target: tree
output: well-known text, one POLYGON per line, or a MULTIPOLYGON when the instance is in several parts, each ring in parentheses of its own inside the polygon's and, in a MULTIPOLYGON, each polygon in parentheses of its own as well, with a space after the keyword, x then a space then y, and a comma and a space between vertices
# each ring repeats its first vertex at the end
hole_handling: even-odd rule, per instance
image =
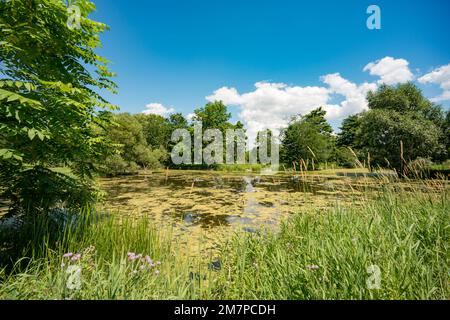
POLYGON ((445 145, 446 143, 447 157, 450 156, 450 110, 448 110, 446 114, 446 117, 445 122, 443 127, 445 140, 446 140, 445 145))
POLYGON ((170 131, 172 132, 177 129, 184 129, 188 128, 188 122, 181 113, 174 113, 169 116, 168 120, 170 127, 170 131))
POLYGON ((165 165, 167 166, 171 166, 172 164, 170 154, 172 153, 174 146, 178 143, 176 143, 171 140, 172 136, 172 134, 175 130, 180 129, 193 130, 189 126, 187 119, 180 113, 172 113, 167 120, 169 125, 169 133, 167 147, 168 152, 167 155, 167 160, 165 161, 165 165))
MULTIPOLYGON (((224 105, 222 101, 216 101, 214 102, 207 103, 204 107, 196 109, 194 112, 193 124, 200 122, 202 123, 202 128, 203 132, 209 129, 216 129, 220 131, 225 139, 227 131, 228 129, 236 130, 240 129, 243 130, 243 124, 239 121, 235 124, 233 124, 229 121, 232 115, 228 111, 227 105, 224 105)), ((223 143, 223 154, 226 155, 226 143, 223 143)), ((203 149, 208 145, 208 141, 203 141, 203 149)), ((236 160, 237 155, 235 152, 234 157, 236 160)), ((234 140, 237 142, 237 139, 234 140)))
POLYGON ((142 127, 144 137, 148 145, 154 148, 163 148, 167 150, 170 139, 172 128, 169 120, 159 115, 151 114, 147 115, 143 114, 138 114, 140 115, 136 115, 137 120, 139 121, 142 127))
POLYGON ((424 97, 421 91, 413 83, 409 82, 404 84, 399 84, 395 86, 391 86, 384 84, 379 87, 375 92, 369 92, 367 96, 368 103, 371 110, 379 109, 396 111, 401 113, 406 112, 412 112, 424 116, 428 119, 433 121, 436 117, 440 118, 441 109, 424 97))
POLYGON ((308 159, 314 159, 315 162, 324 162, 328 160, 331 154, 334 144, 334 140, 331 134, 332 129, 325 119, 326 112, 322 108, 318 108, 307 115, 293 118, 286 129, 283 130, 281 136, 282 145, 281 152, 282 161, 290 165, 294 162, 299 162, 302 158, 305 162, 308 159))
POLYGON ((0 183, 4 189, 3 195, 10 199, 15 207, 30 211, 42 212, 57 204, 77 203, 82 206, 84 201, 78 201, 82 193, 90 187, 89 179, 96 170, 96 165, 108 150, 102 130, 107 124, 107 115, 101 110, 112 110, 116 108, 102 98, 98 92, 103 89, 115 92, 116 85, 109 79, 114 75, 107 69, 107 60, 96 54, 94 50, 100 46, 99 35, 108 27, 104 24, 90 20, 88 16, 96 7, 89 0, 77 0, 81 15, 80 28, 71 29, 67 26, 68 16, 66 4, 60 0, 16 0, 12 1, 0 1, 0 144, 0 183))
POLYGON ((189 129, 188 122, 181 113, 173 113, 168 118, 158 115, 151 114, 147 115, 143 114, 139 114, 135 116, 141 125, 142 125, 143 135, 149 147, 153 148, 150 167, 159 167, 163 161, 165 165, 170 165, 169 161, 171 152, 175 144, 171 140, 172 133, 177 129, 189 129))
POLYGON ((365 154, 369 154, 372 161, 372 166, 391 167, 402 173, 405 165, 409 162, 419 158, 442 159, 445 155, 445 148, 443 128, 445 122, 441 107, 434 104, 425 98, 420 90, 414 84, 408 83, 395 86, 381 85, 377 91, 368 93, 369 111, 361 115, 361 123, 356 135, 356 139, 361 147, 361 151, 365 154))
POLYGON ((366 154, 370 154, 372 167, 377 166, 394 168, 399 172, 403 173, 403 169, 406 164, 418 158, 431 158, 442 150, 439 141, 441 133, 438 127, 433 124, 433 122, 424 118, 415 117, 415 114, 410 112, 402 114, 396 111, 379 109, 368 112, 362 119, 361 128, 358 139, 360 140, 363 146, 362 150, 366 154))
MULTIPOLYGON (((108 135, 111 142, 117 146, 118 153, 113 157, 107 158, 104 170, 106 174, 124 174, 136 172, 140 168, 157 168, 161 166, 161 162, 167 159, 167 151, 162 145, 153 148, 148 144, 144 134, 145 131, 141 123, 142 119, 142 115, 131 115, 128 113, 114 115, 114 125, 110 127, 108 135)), ((166 142, 162 141, 163 145, 166 142)))
POLYGON ((361 126, 361 122, 360 115, 352 115, 347 118, 343 120, 340 133, 338 133, 336 143, 337 147, 347 147, 356 148, 357 144, 356 139, 357 133, 361 126))
POLYGON ((229 113, 226 106, 220 101, 216 101, 206 104, 204 107, 196 109, 194 112, 194 121, 201 121, 203 126, 203 130, 212 129, 219 129, 223 133, 225 133, 227 129, 233 129, 234 127, 229 121, 231 118, 231 113, 229 113))
POLYGON ((357 139, 357 135, 361 127, 361 117, 360 113, 355 115, 352 115, 347 118, 343 120, 341 127, 336 139, 336 145, 332 157, 334 162, 341 166, 348 168, 353 168, 357 162, 355 158, 355 154, 358 154, 360 149, 357 139))
POLYGON ((331 126, 327 121, 325 118, 326 114, 326 111, 321 107, 319 108, 314 110, 304 116, 302 120, 305 122, 312 124, 318 131, 321 135, 328 136, 332 134, 333 130, 331 126))

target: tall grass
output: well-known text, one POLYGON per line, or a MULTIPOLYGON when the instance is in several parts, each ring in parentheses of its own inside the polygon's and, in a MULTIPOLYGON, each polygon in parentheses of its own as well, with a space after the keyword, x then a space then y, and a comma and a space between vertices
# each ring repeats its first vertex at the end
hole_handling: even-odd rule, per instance
POLYGON ((157 232, 148 218, 125 219, 109 216, 100 216, 88 211, 74 224, 57 231, 52 220, 44 217, 38 217, 27 223, 19 231, 31 235, 28 240, 20 239, 26 245, 22 254, 24 258, 19 259, 12 270, 4 269, 0 276, 0 299, 150 299, 190 299, 204 296, 203 282, 198 282, 193 275, 198 274, 201 267, 198 262, 177 254, 177 244, 171 240, 171 231, 157 232), (70 281, 69 266, 81 266, 81 289, 70 290, 67 285, 70 281), (76 254, 80 254, 80 259, 71 261, 76 254), (152 259, 152 264, 145 260, 146 257, 152 259), (63 257, 68 253, 72 253, 71 257, 63 257), (59 232, 59 236, 54 238, 55 232, 59 232), (132 260, 130 258, 130 253, 134 253, 132 260))
POLYGON ((345 207, 338 204, 331 209, 300 211, 283 224, 279 233, 261 231, 257 234, 236 234, 222 247, 220 268, 208 268, 209 259, 190 258, 180 253, 181 247, 174 243, 170 230, 156 230, 147 218, 129 219, 87 213, 75 223, 62 229, 47 218, 40 217, 22 227, 21 233, 26 232, 29 236, 17 239, 16 247, 22 247, 20 255, 26 257, 12 269, 4 269, 0 275, 0 299, 449 299, 448 246, 450 242, 448 192, 443 186, 440 191, 428 193, 385 190, 375 199, 358 206, 345 207), (67 268, 69 264, 81 266, 82 287, 78 290, 67 289, 67 268), (367 285, 370 275, 366 268, 377 265, 381 272, 380 289, 369 289, 367 285), (150 266, 138 258, 131 262, 127 252, 142 253, 161 263, 150 266), (73 262, 63 256, 67 252, 80 253, 82 258, 73 262))
POLYGON ((410 193, 395 194, 391 191, 384 191, 377 200, 368 202, 361 207, 337 207, 324 211, 303 212, 291 218, 282 228, 280 234, 265 234, 237 237, 227 246, 224 263, 225 269, 221 274, 221 279, 219 288, 222 296, 232 299, 449 299, 449 257, 448 246, 450 242, 449 207, 446 192, 436 195, 410 193), (369 289, 367 284, 373 274, 368 272, 368 268, 375 265, 379 267, 381 274, 380 289, 369 289))

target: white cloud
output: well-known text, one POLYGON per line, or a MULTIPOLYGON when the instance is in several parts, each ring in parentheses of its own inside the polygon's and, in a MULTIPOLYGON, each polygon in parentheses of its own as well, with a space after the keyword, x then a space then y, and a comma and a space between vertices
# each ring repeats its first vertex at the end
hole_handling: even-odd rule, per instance
POLYGON ((341 119, 345 116, 363 111, 367 108, 366 95, 368 91, 376 89, 376 84, 365 83, 359 86, 343 78, 339 73, 326 75, 320 79, 328 86, 292 86, 280 83, 259 82, 255 84, 255 90, 241 94, 234 88, 223 87, 217 90, 211 96, 205 97, 209 101, 221 100, 228 105, 235 105, 241 108, 239 116, 246 126, 250 144, 256 139, 257 132, 269 128, 277 135, 280 129, 285 126, 293 115, 305 114, 321 106, 325 108, 328 119, 341 119), (344 101, 337 105, 331 103, 333 93, 344 97, 344 101))
POLYGON ((151 103, 147 105, 146 106, 146 110, 145 110, 141 113, 148 114, 153 114, 163 116, 165 116, 176 111, 172 108, 168 108, 159 103, 151 103))
POLYGON ((239 94, 235 88, 222 87, 214 92, 214 94, 205 98, 209 101, 222 101, 229 105, 238 105, 242 103, 242 100, 239 94))
POLYGON ((320 87, 304 87, 290 86, 280 83, 259 82, 255 84, 255 90, 247 93, 241 94, 234 88, 223 87, 215 91, 213 95, 206 97, 208 101, 222 100, 225 104, 232 105, 237 105, 241 107, 241 111, 239 116, 246 126, 250 144, 255 140, 257 132, 268 128, 272 130, 275 134, 279 134, 279 129, 286 125, 289 120, 290 116, 300 113, 306 113, 318 106, 325 105, 329 98, 328 90, 320 87))
POLYGON ((411 81, 415 78, 409 68, 409 62, 404 59, 395 59, 391 57, 386 57, 382 59, 368 64, 364 67, 363 71, 368 71, 372 75, 381 77, 377 84, 384 84, 391 85, 411 81))
POLYGON ((377 85, 374 83, 368 83, 366 82, 360 85, 357 85, 342 77, 338 72, 334 74, 331 74, 321 77, 322 81, 329 86, 329 91, 332 93, 338 94, 344 97, 346 99, 339 105, 329 105, 325 106, 327 113, 327 119, 334 120, 341 119, 350 115, 367 110, 368 106, 366 98, 368 92, 372 90, 373 91, 377 89, 377 85))
POLYGON ((438 84, 443 91, 441 95, 430 100, 436 102, 440 102, 450 100, 450 64, 447 65, 442 66, 423 76, 418 79, 419 83, 426 84, 428 83, 433 84, 438 84))
MULTIPOLYGON (((239 106, 240 110, 239 117, 246 127, 250 145, 254 142, 258 131, 270 129, 277 135, 280 129, 286 126, 293 115, 305 114, 321 106, 327 111, 327 119, 339 121, 350 115, 358 113, 368 109, 367 95, 368 91, 374 91, 382 84, 392 85, 415 80, 415 78, 409 67, 409 62, 404 59, 397 59, 390 57, 386 57, 366 65, 362 70, 380 78, 371 82, 366 82, 358 84, 342 77, 340 73, 334 73, 325 75, 320 78, 323 85, 315 86, 298 86, 281 83, 261 82, 256 83, 254 90, 240 94, 236 88, 228 87, 223 87, 217 90, 212 95, 205 97, 209 101, 221 100, 227 105, 239 106), (341 101, 334 100, 336 95, 342 97, 341 101)), ((424 84, 428 83, 439 85, 444 92, 431 100, 437 102, 450 100, 450 64, 438 68, 419 78, 418 82, 424 84)))

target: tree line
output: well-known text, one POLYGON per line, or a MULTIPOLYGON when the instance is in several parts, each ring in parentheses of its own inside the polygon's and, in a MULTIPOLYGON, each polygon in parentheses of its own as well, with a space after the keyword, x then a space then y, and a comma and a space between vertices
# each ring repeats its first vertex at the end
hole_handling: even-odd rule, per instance
MULTIPOLYGON (((415 162, 420 161, 424 164, 433 162, 440 163, 448 159, 450 152, 450 113, 444 111, 442 107, 431 102, 423 96, 422 92, 411 82, 394 86, 381 85, 375 92, 369 92, 367 97, 369 110, 344 119, 339 133, 335 134, 331 126, 326 119, 326 112, 321 106, 307 114, 294 116, 286 128, 280 128, 280 160, 285 167, 302 167, 306 170, 317 169, 327 163, 340 167, 350 168, 359 166, 371 169, 384 168, 394 169, 401 174, 415 162)), ((120 146, 121 152, 107 159, 105 170, 111 174, 133 172, 141 168, 172 167, 170 153, 174 145, 170 134, 176 129, 188 129, 193 135, 193 124, 197 121, 201 121, 204 129, 218 129, 225 135, 227 129, 243 129, 242 123, 232 124, 230 120, 231 116, 223 102, 216 101, 194 111, 194 120, 190 122, 179 113, 170 115, 167 119, 159 115, 129 114, 118 114, 113 116, 116 126, 111 127, 107 135, 113 143, 120 146)), ((255 149, 260 147, 257 139, 255 149)))
POLYGON ((230 123, 231 113, 227 112, 227 107, 221 102, 207 103, 204 107, 196 109, 192 121, 188 121, 181 113, 175 113, 165 117, 153 114, 134 114, 124 113, 114 114, 110 113, 110 120, 111 124, 108 131, 105 131, 105 137, 112 145, 116 146, 115 153, 107 158, 100 169, 104 173, 110 175, 133 173, 141 169, 154 169, 173 166, 170 155, 177 141, 172 141, 172 133, 178 129, 186 129, 192 136, 194 133, 194 122, 202 122, 203 130, 212 129, 219 129, 222 133, 229 129, 242 129, 243 125, 239 122, 235 124, 230 123))
POLYGON ((422 92, 412 83, 407 83, 394 86, 382 85, 374 92, 369 92, 367 98, 369 110, 347 117, 343 122, 338 134, 334 135, 331 127, 325 119, 326 112, 319 108, 304 116, 297 116, 293 118, 289 125, 282 133, 282 159, 289 164, 310 159, 319 163, 332 162, 345 167, 363 166, 370 169, 383 168, 395 169, 399 174, 403 174, 416 162, 429 163, 433 162, 440 163, 448 159, 450 154, 450 111, 445 112, 441 106, 433 103, 423 96, 422 92))

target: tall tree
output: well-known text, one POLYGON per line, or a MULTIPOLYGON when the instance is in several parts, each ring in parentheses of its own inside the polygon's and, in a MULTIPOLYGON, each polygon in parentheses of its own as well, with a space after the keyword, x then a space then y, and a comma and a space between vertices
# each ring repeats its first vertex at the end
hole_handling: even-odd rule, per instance
POLYGON ((80 10, 80 25, 73 28, 68 27, 68 9, 63 0, 15 0, 11 1, 0 1, 0 143, 0 184, 7 190, 4 194, 16 205, 27 210, 35 209, 43 211, 58 202, 67 203, 80 203, 80 193, 88 187, 88 179, 95 169, 95 165, 107 150, 101 128, 107 124, 107 119, 102 109, 111 110, 116 108, 102 98, 98 92, 103 88, 115 93, 116 85, 109 79, 114 75, 107 69, 107 60, 94 52, 100 45, 99 35, 107 28, 105 24, 90 20, 88 16, 96 7, 89 0, 78 0, 76 4, 80 10), (55 167, 66 167, 63 171, 55 167))
POLYGON ((356 137, 359 129, 360 129, 361 123, 360 115, 352 115, 347 118, 343 120, 341 127, 341 131, 338 133, 336 143, 337 147, 349 147, 353 148, 357 147, 356 137))
POLYGON ((442 159, 445 155, 445 148, 443 128, 444 119, 441 107, 434 104, 424 97, 421 91, 414 84, 408 83, 395 86, 382 85, 377 91, 368 93, 369 111, 362 115, 360 129, 357 135, 363 153, 370 154, 373 164, 384 167, 388 166, 402 172, 405 164, 418 158, 442 159))
MULTIPOLYGON (((235 124, 231 123, 230 120, 232 116, 227 107, 222 101, 217 101, 208 103, 203 107, 197 109, 194 111, 193 124, 201 121, 203 132, 209 129, 217 129, 222 133, 224 141, 223 142, 223 153, 225 158, 226 151, 226 145, 225 141, 227 130, 232 129, 234 130, 241 129, 243 130, 243 124, 239 121, 235 124)), ((203 141, 203 148, 208 145, 209 142, 203 141)), ((225 161, 224 157, 223 161, 225 161)), ((236 153, 235 156, 236 159, 236 153)))
POLYGON ((228 110, 226 105, 225 105, 220 101, 217 101, 206 104, 204 107, 196 109, 194 112, 194 121, 201 121, 203 126, 203 130, 212 129, 220 129, 224 134, 226 130, 234 127, 229 121, 231 118, 231 114, 228 110))
POLYGON ((184 116, 180 113, 174 113, 169 116, 168 121, 170 125, 171 129, 171 131, 178 129, 184 129, 188 128, 188 122, 184 116))
POLYGON ((328 136, 333 132, 333 130, 331 126, 327 121, 325 118, 326 114, 326 112, 322 107, 318 107, 320 108, 314 110, 307 114, 302 118, 303 121, 312 124, 316 129, 317 127, 318 132, 323 135, 328 136))
POLYGON ((151 114, 147 115, 143 114, 139 114, 135 116, 142 126, 143 134, 146 140, 147 144, 154 148, 163 148, 167 150, 169 146, 170 137, 172 129, 172 127, 168 119, 159 115, 151 114))
POLYGON ((315 162, 324 162, 328 160, 331 154, 334 144, 334 139, 332 135, 332 129, 325 119, 326 112, 322 108, 318 108, 307 115, 293 118, 287 128, 283 130, 281 136, 282 146, 281 151, 282 161, 290 165, 301 160, 314 159, 315 162))

